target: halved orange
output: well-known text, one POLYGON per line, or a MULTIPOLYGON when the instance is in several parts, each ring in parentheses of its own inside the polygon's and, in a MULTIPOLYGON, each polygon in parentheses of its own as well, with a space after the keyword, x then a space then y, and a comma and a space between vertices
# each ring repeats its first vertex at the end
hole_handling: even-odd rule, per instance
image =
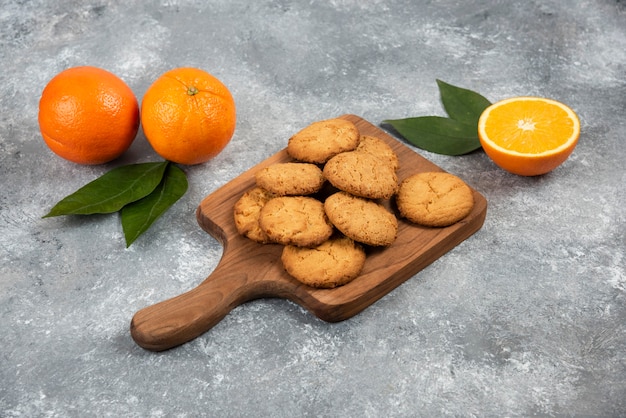
POLYGON ((486 154, 500 167, 512 173, 524 176, 533 176, 547 173, 559 166, 570 156, 576 146, 580 132, 580 121, 574 111, 564 104, 554 100, 536 97, 516 97, 503 100, 491 105, 481 114, 478 124, 479 139, 486 154))

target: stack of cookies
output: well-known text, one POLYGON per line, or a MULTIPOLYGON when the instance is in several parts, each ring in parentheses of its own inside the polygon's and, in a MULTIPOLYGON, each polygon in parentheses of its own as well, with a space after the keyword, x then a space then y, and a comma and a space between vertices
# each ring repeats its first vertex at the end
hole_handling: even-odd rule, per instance
POLYGON ((465 217, 473 208, 473 195, 468 186, 457 177, 441 172, 418 173, 400 182, 397 175, 399 160, 392 148, 379 138, 362 135, 352 121, 337 118, 312 123, 291 137, 286 150, 294 162, 278 163, 264 168, 255 173, 256 186, 244 193, 234 206, 234 220, 239 234, 259 243, 271 243, 284 245, 281 260, 287 273, 304 284, 318 288, 332 288, 346 284, 359 276, 365 262, 367 247, 388 247, 395 241, 398 231, 398 218, 379 202, 395 197, 400 215, 411 222, 432 227, 447 226, 465 217))

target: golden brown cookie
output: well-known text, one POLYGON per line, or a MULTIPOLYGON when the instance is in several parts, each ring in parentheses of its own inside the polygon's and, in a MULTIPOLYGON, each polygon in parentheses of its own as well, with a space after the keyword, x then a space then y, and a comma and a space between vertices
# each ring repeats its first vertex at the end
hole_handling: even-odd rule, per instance
POLYGON ((315 248, 308 248, 292 246, 285 246, 281 256, 281 260, 285 269, 290 275, 306 285, 318 288, 332 288, 349 283, 359 275, 365 262, 366 256, 364 249, 348 237, 340 236, 326 241, 315 248))
POLYGON ((397 155, 389 145, 381 139, 377 137, 365 135, 362 135, 358 146, 355 151, 366 152, 375 156, 391 166, 394 171, 399 168, 399 160, 397 155))
POLYGON ((242 235, 254 241, 261 243, 268 243, 272 241, 261 229, 259 225, 259 217, 261 209, 274 195, 270 192, 258 187, 254 187, 244 193, 234 205, 234 219, 237 230, 242 235))
POLYGON ((470 213, 474 204, 473 194, 470 188, 459 178, 451 174, 443 172, 426 172, 412 175, 404 180, 400 186, 396 198, 398 208, 402 216, 415 223, 426 226, 435 227, 444 227, 458 222, 470 213))
POLYGON ((398 179, 395 170, 373 155, 365 152, 354 152, 345 152, 332 157, 325 165, 323 171, 324 177, 334 186, 339 189, 350 193, 357 196, 373 199, 388 199, 396 193, 398 186, 398 179))
POLYGON ((287 149, 288 154, 295 159, 300 161, 312 163, 324 163, 333 156, 342 152, 354 150, 359 143, 360 135, 356 126, 348 120, 336 118, 324 120, 312 123, 295 134, 289 139, 287 149))
POLYGON ((255 173, 256 185, 279 196, 294 195, 308 195, 316 192, 320 190, 325 181, 322 171, 317 165, 309 163, 300 163, 291 162, 287 163, 277 163, 262 169, 255 173))
POLYGON ((371 200, 355 196, 345 192, 337 192, 326 199, 324 206, 326 212, 332 224, 346 236, 358 242, 373 246, 390 246, 397 237, 398 223, 397 218, 383 206, 371 200))
POLYGON ((271 199, 262 208, 259 217, 259 224, 261 228, 270 238, 274 242, 285 245, 306 246, 315 246, 325 241, 332 235, 333 227, 325 213, 323 203, 311 197, 301 196, 284 196, 271 199))

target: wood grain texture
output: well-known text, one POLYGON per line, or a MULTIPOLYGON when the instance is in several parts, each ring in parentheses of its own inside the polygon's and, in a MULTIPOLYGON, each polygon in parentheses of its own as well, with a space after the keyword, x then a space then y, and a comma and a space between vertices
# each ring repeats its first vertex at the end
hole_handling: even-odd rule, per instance
MULTIPOLYGON (((284 149, 245 172, 205 198, 197 208, 197 220, 202 228, 221 242, 224 247, 223 256, 213 272, 195 288, 178 296, 137 311, 131 322, 131 335, 138 345, 148 350, 159 351, 171 348, 191 340, 208 331, 235 307, 250 300, 266 297, 276 297, 289 299, 301 305, 321 319, 330 322, 342 321, 360 312, 437 259, 481 228, 486 215, 487 203, 485 198, 474 189, 475 204, 471 213, 461 221, 446 228, 433 228, 421 227, 400 219, 397 240, 388 248, 367 248, 367 259, 361 275, 351 283, 334 289, 315 289, 299 283, 284 271, 280 258, 283 246, 275 244, 258 244, 238 234, 233 219, 233 206, 244 192, 255 185, 254 172, 273 163, 292 161, 284 149)), ((443 170, 370 123, 355 115, 345 115, 340 117, 353 121, 362 135, 377 136, 389 144, 398 155, 400 162, 398 176, 400 180, 418 172, 443 170)), ((397 213, 392 200, 384 202, 388 209, 397 213)))

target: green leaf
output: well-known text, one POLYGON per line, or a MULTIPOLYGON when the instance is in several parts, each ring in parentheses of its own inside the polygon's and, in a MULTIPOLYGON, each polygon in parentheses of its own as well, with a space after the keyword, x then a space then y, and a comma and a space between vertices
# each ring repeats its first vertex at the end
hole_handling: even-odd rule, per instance
POLYGON ((443 106, 450 118, 454 119, 460 122, 477 126, 479 117, 486 108, 491 105, 490 101, 481 95, 473 91, 448 84, 440 80, 436 80, 440 91, 441 99, 443 106))
POLYGON ((147 196, 123 207, 121 211, 121 220, 126 242, 127 248, 142 234, 147 231, 154 221, 158 218, 177 201, 184 195, 188 187, 188 183, 184 172, 174 164, 170 164, 167 169, 160 184, 147 196))
POLYGON ((118 211, 127 204, 142 198, 151 193, 161 181, 168 162, 160 162, 156 163, 144 163, 127 165, 113 169, 95 180, 89 183, 56 204, 44 218, 65 215, 85 215, 99 213, 112 213, 118 211))
POLYGON ((389 124, 408 141, 419 148, 435 153, 447 155, 459 155, 466 154, 481 147, 476 126, 471 124, 463 123, 453 119, 436 116, 425 116, 402 119, 386 120, 382 122, 389 124))

